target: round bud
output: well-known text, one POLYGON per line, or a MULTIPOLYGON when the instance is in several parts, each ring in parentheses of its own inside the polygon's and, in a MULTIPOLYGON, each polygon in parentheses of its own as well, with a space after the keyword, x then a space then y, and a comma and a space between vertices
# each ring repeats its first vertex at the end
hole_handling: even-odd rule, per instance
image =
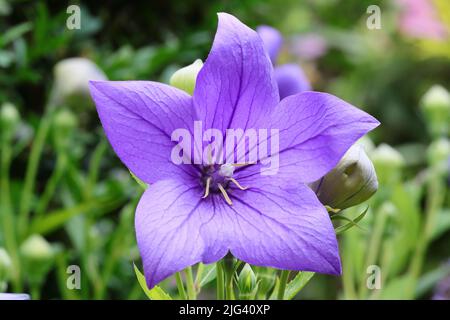
POLYGON ((19 113, 17 109, 13 104, 6 102, 1 107, 0 113, 0 117, 1 129, 2 133, 6 133, 10 136, 11 136, 15 133, 14 132, 20 121, 20 117, 19 113))
POLYGON ((427 91, 423 97, 421 102, 421 106, 431 132, 435 136, 444 136, 448 135, 449 131, 450 115, 450 93, 443 87, 439 85, 434 85, 427 91))
POLYGON ((357 205, 369 199, 378 189, 378 182, 376 173, 372 163, 360 145, 353 145, 346 153, 334 169, 326 175, 311 185, 311 187, 315 192, 319 199, 323 204, 335 209, 343 209, 357 205))
POLYGON ((55 81, 53 89, 53 93, 54 103, 66 105, 79 111, 87 106, 92 106, 93 102, 90 95, 89 84, 89 80, 107 80, 107 78, 103 71, 93 62, 91 60, 84 58, 68 58, 57 63, 54 68, 54 77, 55 81))
POLYGON ((257 281, 256 276, 251 267, 249 264, 245 264, 240 273, 238 279, 238 285, 240 294, 244 297, 246 296, 249 297, 254 291, 255 290, 257 281))
POLYGON ((197 76, 203 65, 203 62, 198 58, 194 63, 178 70, 171 76, 170 81, 170 85, 185 91, 186 92, 191 95, 193 94, 195 87, 197 76))
POLYGON ((68 139, 73 131, 78 125, 78 120, 74 114, 68 110, 64 109, 59 111, 58 111, 54 117, 53 122, 53 137, 57 148, 62 148, 66 147, 68 143, 68 139))
POLYGON ((38 283, 43 280, 43 279, 50 269, 53 263, 55 252, 52 247, 42 236, 38 235, 32 235, 20 246, 20 253, 23 259, 23 265, 25 274, 26 274, 31 282, 38 283))
POLYGON ((378 177, 381 184, 388 184, 391 182, 398 181, 401 175, 401 170, 405 164, 405 161, 402 155, 396 150, 390 146, 386 144, 380 144, 371 154, 371 158, 375 166, 378 177))

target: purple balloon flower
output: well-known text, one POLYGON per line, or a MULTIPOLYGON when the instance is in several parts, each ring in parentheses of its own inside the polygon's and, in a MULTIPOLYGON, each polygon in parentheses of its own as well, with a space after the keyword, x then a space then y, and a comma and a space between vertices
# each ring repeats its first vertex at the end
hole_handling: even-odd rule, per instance
MULTIPOLYGON (((376 119, 334 96, 318 92, 305 92, 280 100, 271 62, 257 33, 229 14, 220 13, 218 28, 211 51, 197 78, 193 96, 167 85, 148 81, 91 81, 91 91, 105 132, 114 150, 126 166, 139 178, 150 185, 144 193, 137 207, 135 221, 137 240, 144 267, 147 283, 150 288, 172 274, 199 262, 212 263, 222 258, 229 252, 239 259, 251 264, 291 270, 305 270, 331 274, 341 274, 341 266, 335 232, 327 212, 316 196, 305 184, 317 180, 334 167, 347 150, 356 140, 379 124, 376 119), (271 175, 260 153, 256 163, 239 166, 206 163, 196 164, 185 163, 177 164, 172 160, 172 153, 177 142, 171 138, 174 131, 182 128, 195 136, 195 121, 202 121, 204 129, 214 128, 225 137, 229 129, 269 129, 271 135, 259 141, 258 147, 278 138, 279 145, 277 173, 271 175), (272 129, 279 134, 272 134, 272 129)), ((226 149, 231 151, 233 158, 237 149, 226 149)))
MULTIPOLYGON (((285 97, 305 91, 311 90, 311 86, 302 69, 297 64, 283 64, 285 65, 276 66, 274 70, 275 74, 275 78, 277 82, 279 90, 280 99, 284 99, 285 97)), ((262 40, 272 62, 275 66, 283 41, 281 33, 273 27, 263 25, 256 28, 256 30, 262 40)))
POLYGON ((21 294, 9 293, 0 293, 0 300, 30 300, 30 296, 27 294, 19 293, 21 294))

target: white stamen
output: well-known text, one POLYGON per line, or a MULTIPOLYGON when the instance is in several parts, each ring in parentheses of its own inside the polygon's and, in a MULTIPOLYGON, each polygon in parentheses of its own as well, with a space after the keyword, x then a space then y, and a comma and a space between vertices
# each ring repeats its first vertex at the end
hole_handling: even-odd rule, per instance
POLYGON ((201 198, 205 198, 209 195, 210 183, 212 179, 211 177, 208 177, 206 181, 205 192, 203 197, 201 198))
POLYGON ((233 182, 239 189, 244 190, 248 189, 248 187, 245 187, 241 186, 237 180, 233 178, 229 178, 229 180, 233 182))
POLYGON ((219 182, 218 187, 224 198, 227 203, 231 206, 232 204, 232 202, 223 186, 222 186, 219 182))

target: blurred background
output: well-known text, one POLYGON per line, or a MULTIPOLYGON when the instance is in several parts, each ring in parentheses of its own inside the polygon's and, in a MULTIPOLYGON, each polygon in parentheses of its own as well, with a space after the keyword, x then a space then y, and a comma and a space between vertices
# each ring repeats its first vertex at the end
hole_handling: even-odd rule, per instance
MULTIPOLYGON (((314 90, 332 93, 374 115, 382 124, 364 142, 367 152, 375 165, 380 183, 379 191, 368 203, 369 210, 359 225, 339 236, 344 272, 342 277, 316 275, 303 289, 296 298, 321 299, 450 299, 450 215, 448 189, 449 185, 450 61, 450 2, 446 0, 318 0, 144 1, 140 2, 58 1, 0 1, 0 94, 1 116, 0 253, 0 292, 27 292, 35 299, 140 299, 146 297, 136 280, 132 262, 140 266, 133 225, 135 206, 143 190, 116 157, 105 139, 94 107, 86 89, 86 79, 134 80, 139 79, 167 82, 174 71, 199 59, 206 60, 217 26, 217 12, 224 11, 232 14, 251 27, 269 25, 278 29, 285 37, 278 63, 297 63, 304 71, 314 90), (81 13, 80 30, 67 28, 68 5, 78 5, 81 13), (68 289, 68 265, 80 266, 81 289, 68 289), (366 287, 371 265, 380 266, 382 287, 373 290, 366 287), (373 12, 366 12, 371 4, 380 8, 381 29, 368 28, 367 21, 373 12), (82 56, 93 62, 72 60, 69 64, 63 59, 82 56)), ((213 273, 198 280, 205 289, 201 298, 208 298, 208 289, 214 286, 213 273)), ((367 203, 347 210, 346 215, 352 219, 367 207, 367 203)), ((174 281, 170 279, 161 284, 169 292, 175 291, 174 281)))

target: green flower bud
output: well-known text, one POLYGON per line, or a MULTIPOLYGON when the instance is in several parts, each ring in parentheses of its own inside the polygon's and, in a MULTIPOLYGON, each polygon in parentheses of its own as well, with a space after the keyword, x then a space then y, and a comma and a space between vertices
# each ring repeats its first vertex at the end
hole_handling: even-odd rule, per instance
POLYGON ((12 271, 12 262, 10 257, 4 248, 0 248, 0 292, 3 292, 6 288, 6 283, 9 279, 11 275, 12 271))
POLYGON ((170 79, 170 85, 185 91, 191 95, 193 94, 197 77, 197 76, 203 65, 203 63, 199 58, 193 63, 185 67, 180 69, 173 74, 170 79))
POLYGON ((245 264, 239 275, 238 280, 238 285, 241 298, 250 298, 250 296, 254 293, 256 286, 257 281, 256 276, 251 267, 249 264, 245 264))
POLYGON ((13 104, 6 102, 1 107, 0 113, 0 117, 1 129, 2 133, 5 133, 11 136, 14 134, 16 128, 20 122, 20 117, 19 113, 17 109, 13 104))
POLYGON ((53 95, 54 103, 66 105, 77 110, 81 110, 87 106, 93 106, 93 102, 90 95, 89 84, 89 80, 107 80, 107 78, 103 71, 94 63, 90 60, 85 58, 70 58, 62 60, 55 65, 54 70, 54 77, 55 81, 53 91, 53 95))
POLYGON ((436 140, 429 145, 427 152, 428 161, 432 167, 437 169, 440 172, 445 173, 448 168, 448 162, 450 155, 450 141, 446 138, 441 138, 436 140))
POLYGON ((443 87, 439 85, 434 85, 426 92, 422 99, 421 104, 422 109, 429 123, 430 129, 433 135, 446 135, 449 133, 450 113, 450 93, 443 87))
POLYGON ((71 135, 73 131, 78 125, 78 120, 72 112, 68 110, 65 109, 58 111, 53 119, 53 126, 52 130, 53 136, 53 140, 55 144, 57 150, 66 150, 69 145, 69 140, 71 135))
POLYGON ((361 146, 356 144, 349 149, 337 165, 337 166, 326 175, 311 185, 311 187, 316 193, 319 199, 323 204, 335 209, 343 209, 357 205, 369 199, 378 189, 378 184, 376 172, 372 163, 361 146))
POLYGON ((387 217, 391 217, 395 216, 398 212, 398 210, 395 205, 391 202, 389 201, 387 201, 383 203, 378 210, 378 213, 381 214, 385 215, 387 217))
POLYGON ((46 275, 50 269, 54 261, 55 252, 52 247, 42 236, 38 235, 32 235, 20 246, 20 252, 23 259, 23 263, 25 274, 29 277, 30 282, 39 283, 46 275))
POLYGON ((55 129, 59 130, 60 131, 69 131, 76 127, 77 125, 77 119, 73 113, 68 110, 61 110, 55 115, 54 120, 55 129))
POLYGON ((381 144, 369 155, 375 166, 378 177, 381 184, 388 184, 395 181, 399 179, 401 174, 401 170, 405 164, 405 161, 402 155, 396 150, 390 146, 386 144, 381 144))

